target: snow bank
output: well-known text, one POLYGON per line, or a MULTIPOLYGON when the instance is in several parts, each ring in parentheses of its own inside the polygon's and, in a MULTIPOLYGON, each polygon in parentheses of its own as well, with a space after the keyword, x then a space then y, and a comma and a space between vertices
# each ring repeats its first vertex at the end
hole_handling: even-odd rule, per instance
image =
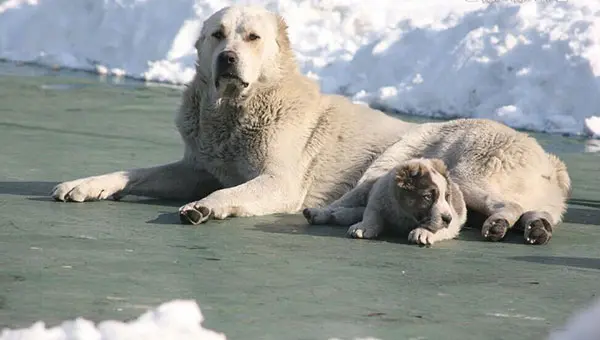
MULTIPOLYGON (((6 328, 0 332, 0 340, 125 340, 138 339, 151 340, 155 339, 202 340, 226 340, 226 335, 201 327, 204 319, 200 309, 194 300, 172 300, 161 305, 155 309, 145 313, 136 319, 126 323, 117 321, 103 321, 96 326, 92 322, 82 318, 64 322, 59 326, 48 328, 40 321, 27 328, 11 330, 6 328)), ((600 300, 597 300, 592 306, 583 311, 575 313, 562 328, 553 330, 547 340, 595 340, 600 339, 600 300)), ((381 340, 373 337, 356 338, 353 340, 381 340)), ((328 340, 341 340, 335 337, 328 340)))
MULTIPOLYGON (((40 321, 27 328, 11 330, 6 328, 0 332, 0 340, 135 340, 139 339, 148 340, 163 340, 167 339, 188 340, 227 340, 224 334, 205 329, 201 325, 204 319, 200 309, 194 300, 172 300, 161 305, 155 309, 145 313, 138 318, 127 323, 116 321, 104 321, 96 325, 92 322, 82 318, 64 322, 59 326, 48 328, 40 321)), ((353 340, 381 340, 371 337, 366 338, 356 338, 353 340)), ((328 340, 341 340, 336 337, 328 340)))
POLYGON ((226 335, 202 328, 201 324, 204 319, 199 307, 194 301, 186 300, 176 300, 162 304, 157 308, 142 315, 137 319, 127 323, 116 321, 105 321, 95 325, 90 321, 80 318, 70 321, 66 321, 57 327, 47 328, 43 322, 36 323, 29 328, 14 330, 5 329, 0 334, 0 340, 128 340, 132 339, 157 340, 171 339, 186 340, 226 340, 226 335))
POLYGON ((233 3, 262 5, 283 15, 290 25, 290 37, 304 72, 320 81, 324 91, 341 93, 382 108, 420 115, 444 117, 487 117, 504 122, 514 127, 551 132, 600 134, 600 128, 585 119, 600 113, 600 4, 597 0, 472 0, 455 1, 439 0, 379 0, 375 1, 353 0, 184 0, 172 1, 150 0, 8 0, 0 5, 0 58, 82 69, 178 84, 186 82, 192 78, 194 58, 193 42, 204 19, 216 10, 233 3))

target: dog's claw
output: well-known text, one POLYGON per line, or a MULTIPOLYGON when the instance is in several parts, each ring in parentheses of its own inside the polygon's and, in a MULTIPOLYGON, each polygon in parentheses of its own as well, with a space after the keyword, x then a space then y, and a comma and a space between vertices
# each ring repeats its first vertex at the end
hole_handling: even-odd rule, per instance
POLYGON ((180 219, 182 223, 187 224, 197 225, 207 221, 210 217, 211 213, 210 209, 201 206, 196 209, 190 209, 184 210, 180 212, 180 219))

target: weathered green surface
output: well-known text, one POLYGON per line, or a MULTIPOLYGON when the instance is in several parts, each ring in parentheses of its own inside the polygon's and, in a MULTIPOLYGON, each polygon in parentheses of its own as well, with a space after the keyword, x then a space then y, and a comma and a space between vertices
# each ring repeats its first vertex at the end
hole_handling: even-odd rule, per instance
POLYGON ((586 304, 600 291, 600 155, 582 153, 585 142, 553 136, 538 135, 546 148, 558 152, 568 164, 574 183, 574 201, 566 220, 547 247, 524 246, 517 234, 504 243, 484 243, 474 230, 466 230, 460 238, 426 249, 399 242, 346 240, 343 228, 307 227, 299 215, 227 220, 194 227, 180 225, 175 213, 179 204, 151 201, 135 202, 55 203, 46 197, 55 182, 119 169, 163 163, 179 158, 181 145, 172 123, 180 92, 164 87, 144 87, 139 84, 110 85, 85 76, 40 74, 37 70, 33 76, 0 76, 0 326, 26 326, 39 319, 51 324, 80 315, 93 320, 132 318, 164 301, 177 298, 197 298, 207 319, 206 326, 226 333, 230 339, 327 339, 334 336, 345 339, 368 335, 386 339, 542 339, 552 327, 561 325, 570 313, 586 304))

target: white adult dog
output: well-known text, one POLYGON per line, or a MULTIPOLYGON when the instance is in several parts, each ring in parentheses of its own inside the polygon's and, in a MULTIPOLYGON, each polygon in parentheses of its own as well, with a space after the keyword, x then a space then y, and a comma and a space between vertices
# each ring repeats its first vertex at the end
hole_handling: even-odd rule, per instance
MULTIPOLYGON (((221 219, 231 216, 252 216, 279 213, 295 213, 305 207, 319 207, 330 203, 381 169, 369 167, 391 146, 401 144, 403 136, 420 125, 408 123, 362 105, 354 104, 342 96, 323 95, 315 82, 300 73, 291 48, 284 20, 279 16, 262 8, 243 6, 231 6, 218 11, 206 20, 196 43, 197 64, 195 77, 184 92, 176 123, 185 145, 182 160, 166 165, 122 171, 61 183, 54 188, 52 195, 56 200, 77 202, 133 195, 172 199, 196 200, 180 208, 181 221, 197 224, 212 218, 221 219)), ((468 129, 479 144, 476 150, 456 149, 456 157, 461 156, 466 178, 474 189, 465 197, 467 205, 489 216, 487 226, 495 226, 499 222, 509 228, 523 212, 532 211, 537 213, 530 222, 551 226, 560 222, 565 208, 565 191, 570 185, 563 163, 545 153, 535 140, 497 123, 479 120, 471 124, 457 124, 455 130, 468 129)), ((433 136, 417 143, 439 148, 449 148, 452 144, 433 136)))

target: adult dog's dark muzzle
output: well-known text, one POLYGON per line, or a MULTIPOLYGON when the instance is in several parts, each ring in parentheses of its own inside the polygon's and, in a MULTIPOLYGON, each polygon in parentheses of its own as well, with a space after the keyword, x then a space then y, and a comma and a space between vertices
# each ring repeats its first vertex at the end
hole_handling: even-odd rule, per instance
POLYGON ((224 79, 237 81, 244 87, 248 87, 248 83, 243 81, 238 74, 238 64, 239 59, 237 54, 232 51, 223 51, 217 56, 216 67, 216 71, 215 86, 219 88, 220 80, 224 79))

